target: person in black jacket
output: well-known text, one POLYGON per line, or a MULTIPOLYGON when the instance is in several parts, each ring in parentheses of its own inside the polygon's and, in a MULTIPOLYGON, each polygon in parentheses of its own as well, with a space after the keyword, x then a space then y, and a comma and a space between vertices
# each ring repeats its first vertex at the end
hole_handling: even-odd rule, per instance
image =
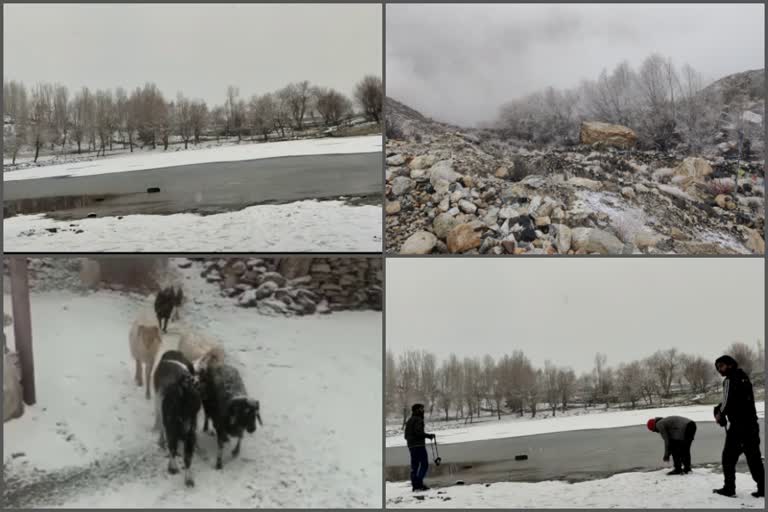
POLYGON ((751 494, 755 497, 764 497, 764 470, 760 448, 760 432, 752 385, 748 376, 738 365, 737 361, 728 355, 723 355, 714 362, 718 372, 724 377, 722 402, 714 408, 715 419, 719 425, 726 427, 726 439, 722 454, 722 462, 724 478, 724 487, 712 491, 725 496, 735 496, 735 467, 740 455, 744 453, 752 477, 757 484, 757 491, 751 494))
POLYGON ((416 403, 412 407, 412 413, 406 423, 405 430, 405 438, 410 452, 411 462, 411 472, 410 474, 413 492, 426 490, 430 489, 424 483, 424 479, 427 473, 429 463, 426 445, 426 439, 434 439, 436 435, 424 432, 424 405, 416 403))

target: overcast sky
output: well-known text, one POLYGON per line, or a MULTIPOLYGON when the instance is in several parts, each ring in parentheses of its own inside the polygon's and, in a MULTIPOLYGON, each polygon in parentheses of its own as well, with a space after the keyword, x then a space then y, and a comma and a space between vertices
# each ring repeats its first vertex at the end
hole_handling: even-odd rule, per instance
POLYGON ((490 354, 496 357, 520 348, 538 366, 548 359, 561 366, 571 366, 578 372, 592 369, 595 352, 605 353, 611 366, 647 356, 659 349, 675 347, 685 352, 695 353, 713 361, 734 341, 741 341, 753 346, 764 337, 764 261, 760 259, 605 259, 501 259, 471 258, 409 259, 387 259, 386 270, 386 346, 395 354, 411 349, 432 351, 440 358, 454 352, 460 357, 490 354))
POLYGON ((709 79, 716 79, 731 73, 764 67, 764 6, 760 4, 680 4, 610 5, 606 4, 472 5, 443 4, 421 5, 388 4, 386 16, 386 82, 387 94, 434 118, 462 125, 470 125, 495 118, 498 106, 506 101, 534 92, 550 85, 561 88, 576 86, 583 79, 593 79, 606 67, 610 69, 626 58, 635 68, 652 52, 660 52, 679 64, 688 63, 709 79))
POLYGON ((205 99, 209 104, 223 104, 227 84, 237 85, 244 97, 273 91, 293 81, 306 80, 351 94, 355 84, 366 74, 382 75, 382 5, 281 4, 269 5, 228 4, 92 5, 85 4, 37 5, 5 4, 4 9, 4 78, 20 80, 30 84, 40 81, 60 82, 73 89, 86 85, 92 89, 122 86, 129 90, 153 80, 165 94, 173 98, 180 89, 188 97, 205 99))

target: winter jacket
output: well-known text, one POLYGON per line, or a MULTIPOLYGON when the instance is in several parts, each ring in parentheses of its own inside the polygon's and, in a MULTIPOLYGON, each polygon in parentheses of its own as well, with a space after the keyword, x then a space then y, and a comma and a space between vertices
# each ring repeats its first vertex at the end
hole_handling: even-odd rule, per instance
POLYGON ((404 435, 409 448, 414 447, 425 446, 427 435, 424 430, 425 426, 423 416, 411 415, 406 423, 404 435))
POLYGON ((664 456, 665 458, 670 456, 670 441, 681 441, 685 440, 685 436, 686 428, 692 420, 679 416, 667 416, 669 417, 664 417, 657 421, 655 425, 656 431, 660 434, 664 441, 664 456))
POLYGON ((752 385, 748 376, 741 368, 735 368, 728 373, 723 382, 723 397, 722 401, 718 406, 721 415, 727 419, 731 426, 737 428, 752 426, 757 426, 758 422, 752 385))

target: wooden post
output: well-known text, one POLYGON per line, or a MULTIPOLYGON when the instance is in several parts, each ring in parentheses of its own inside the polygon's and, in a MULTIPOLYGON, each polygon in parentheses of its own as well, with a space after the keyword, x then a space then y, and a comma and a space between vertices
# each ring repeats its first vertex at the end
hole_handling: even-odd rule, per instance
POLYGON ((26 257, 12 256, 9 260, 11 279, 11 285, 13 320, 16 350, 18 355, 21 368, 21 381, 24 403, 30 406, 36 404, 31 324, 30 303, 27 269, 27 261, 26 257))

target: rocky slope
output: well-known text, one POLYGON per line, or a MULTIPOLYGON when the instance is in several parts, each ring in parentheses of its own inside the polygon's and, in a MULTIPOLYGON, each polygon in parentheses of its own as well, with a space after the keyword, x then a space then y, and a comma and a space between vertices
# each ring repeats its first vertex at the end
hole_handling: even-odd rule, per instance
POLYGON ((397 108, 394 124, 408 127, 387 140, 386 200, 386 249, 388 253, 543 254, 731 254, 764 253, 764 164, 760 161, 738 164, 721 156, 708 159, 683 155, 585 146, 531 149, 487 131, 463 130, 432 122, 397 102, 387 99, 388 108, 397 108))

